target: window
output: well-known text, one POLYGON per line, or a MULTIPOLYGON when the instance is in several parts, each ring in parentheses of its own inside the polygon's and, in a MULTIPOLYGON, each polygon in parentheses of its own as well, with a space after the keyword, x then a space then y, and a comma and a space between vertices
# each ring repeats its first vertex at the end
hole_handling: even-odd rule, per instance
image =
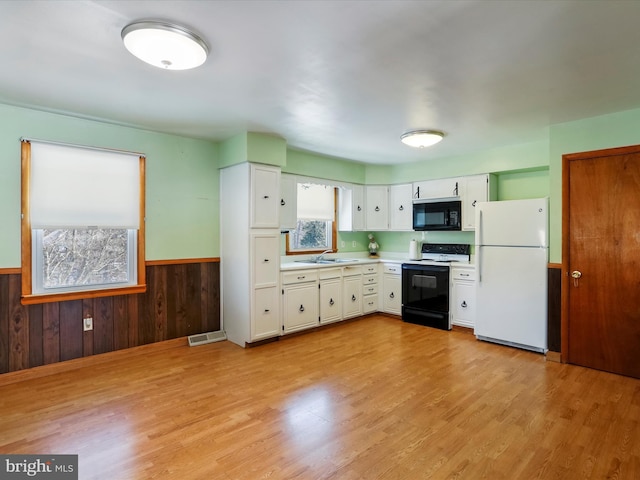
POLYGON ((336 236, 335 216, 336 206, 336 192, 334 186, 309 183, 297 183, 297 228, 289 233, 287 241, 287 254, 294 253, 302 253, 319 252, 327 250, 335 250, 336 236))
POLYGON ((22 303, 26 304, 129 293, 139 293, 145 291, 144 258, 144 201, 144 157, 131 153, 43 142, 22 140, 22 211, 22 303))

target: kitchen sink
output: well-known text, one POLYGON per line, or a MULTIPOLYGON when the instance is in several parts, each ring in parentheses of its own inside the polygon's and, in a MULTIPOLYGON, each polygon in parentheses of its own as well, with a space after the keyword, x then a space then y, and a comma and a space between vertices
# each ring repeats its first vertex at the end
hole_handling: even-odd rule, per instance
POLYGON ((297 260, 294 262, 302 263, 325 264, 347 263, 352 262, 356 262, 359 260, 355 259, 332 258, 324 258, 319 260, 315 259, 301 260, 297 260))

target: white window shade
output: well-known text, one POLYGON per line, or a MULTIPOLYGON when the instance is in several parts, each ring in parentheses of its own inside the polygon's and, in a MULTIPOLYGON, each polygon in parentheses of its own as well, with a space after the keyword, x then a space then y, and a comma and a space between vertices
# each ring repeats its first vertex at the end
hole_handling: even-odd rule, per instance
POLYGON ((306 184, 299 183, 297 187, 297 218, 304 220, 334 221, 334 189, 333 186, 304 183, 306 184))
POLYGON ((31 141, 30 195, 29 200, 31 228, 84 228, 89 227, 138 229, 140 213, 140 177, 139 156, 134 154, 55 144, 43 143, 31 141))

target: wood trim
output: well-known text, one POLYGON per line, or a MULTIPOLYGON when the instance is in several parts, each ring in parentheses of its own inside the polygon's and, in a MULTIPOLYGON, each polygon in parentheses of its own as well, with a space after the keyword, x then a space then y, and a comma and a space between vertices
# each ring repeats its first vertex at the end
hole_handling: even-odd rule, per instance
POLYGON ((569 285, 566 278, 566 273, 569 267, 569 242, 568 238, 569 232, 569 169, 569 161, 576 154, 566 155, 562 155, 562 245, 561 300, 561 360, 566 363, 571 359, 568 358, 569 340, 569 334, 568 319, 569 311, 568 292, 569 285))
POLYGON ((178 259, 156 260, 151 260, 146 261, 146 266, 153 266, 172 265, 179 264, 202 263, 220 263, 220 257, 207 257, 205 258, 198 258, 178 259))
POLYGON ((560 263, 548 263, 548 268, 553 269, 560 269, 562 268, 562 264, 560 263))
POLYGON ((139 225, 137 243, 137 282, 138 286, 146 286, 145 252, 146 236, 146 193, 145 187, 146 183, 146 158, 143 156, 139 156, 139 189, 139 225))
MULTIPOLYGON (((179 259, 157 260, 145 261, 144 264, 146 266, 152 266, 173 265, 197 263, 217 263, 221 262, 220 257, 206 257, 204 258, 195 258, 179 259)), ((18 274, 22 273, 22 267, 9 267, 7 268, 0 268, 0 275, 18 274)))
POLYGON ((31 148, 30 141, 21 141, 21 275, 21 287, 22 295, 26 296, 31 294, 32 278, 32 258, 31 254, 32 242, 32 236, 30 220, 30 205, 29 201, 30 195, 31 148))
MULTIPOLYGON (((639 152, 639 145, 630 145, 621 147, 609 148, 598 150, 566 154, 562 155, 563 161, 563 174, 564 172, 564 160, 570 161, 588 159, 596 157, 603 157, 635 154, 639 152)), ((567 184, 568 186, 568 179, 567 184)))
POLYGON ((21 302, 22 305, 32 305, 46 303, 95 298, 104 297, 110 297, 120 295, 136 294, 145 293, 147 287, 145 283, 142 285, 138 285, 120 288, 116 288, 75 292, 67 293, 61 293, 45 295, 22 295, 21 302))
POLYGON ((17 268, 0 268, 0 275, 2 275, 21 274, 23 270, 19 267, 15 267, 17 268))

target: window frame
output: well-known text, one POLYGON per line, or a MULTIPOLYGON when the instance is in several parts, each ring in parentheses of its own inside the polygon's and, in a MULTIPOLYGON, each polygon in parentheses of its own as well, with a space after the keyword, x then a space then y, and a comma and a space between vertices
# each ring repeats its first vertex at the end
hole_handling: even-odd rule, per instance
MULTIPOLYGON (((331 223, 331 236, 332 244, 331 253, 335 253, 338 252, 337 241, 338 210, 338 188, 334 186, 333 188, 334 192, 334 219, 331 223)), ((285 255, 302 255, 320 253, 328 249, 291 249, 291 236, 289 232, 285 236, 285 255)))
POLYGON ((31 168, 31 142, 22 138, 21 143, 21 282, 21 304, 26 305, 119 295, 144 293, 146 289, 145 254, 145 156, 139 155, 139 228, 136 232, 136 261, 137 277, 135 285, 108 287, 98 287, 93 289, 62 292, 43 293, 33 293, 33 239, 29 207, 31 168))

